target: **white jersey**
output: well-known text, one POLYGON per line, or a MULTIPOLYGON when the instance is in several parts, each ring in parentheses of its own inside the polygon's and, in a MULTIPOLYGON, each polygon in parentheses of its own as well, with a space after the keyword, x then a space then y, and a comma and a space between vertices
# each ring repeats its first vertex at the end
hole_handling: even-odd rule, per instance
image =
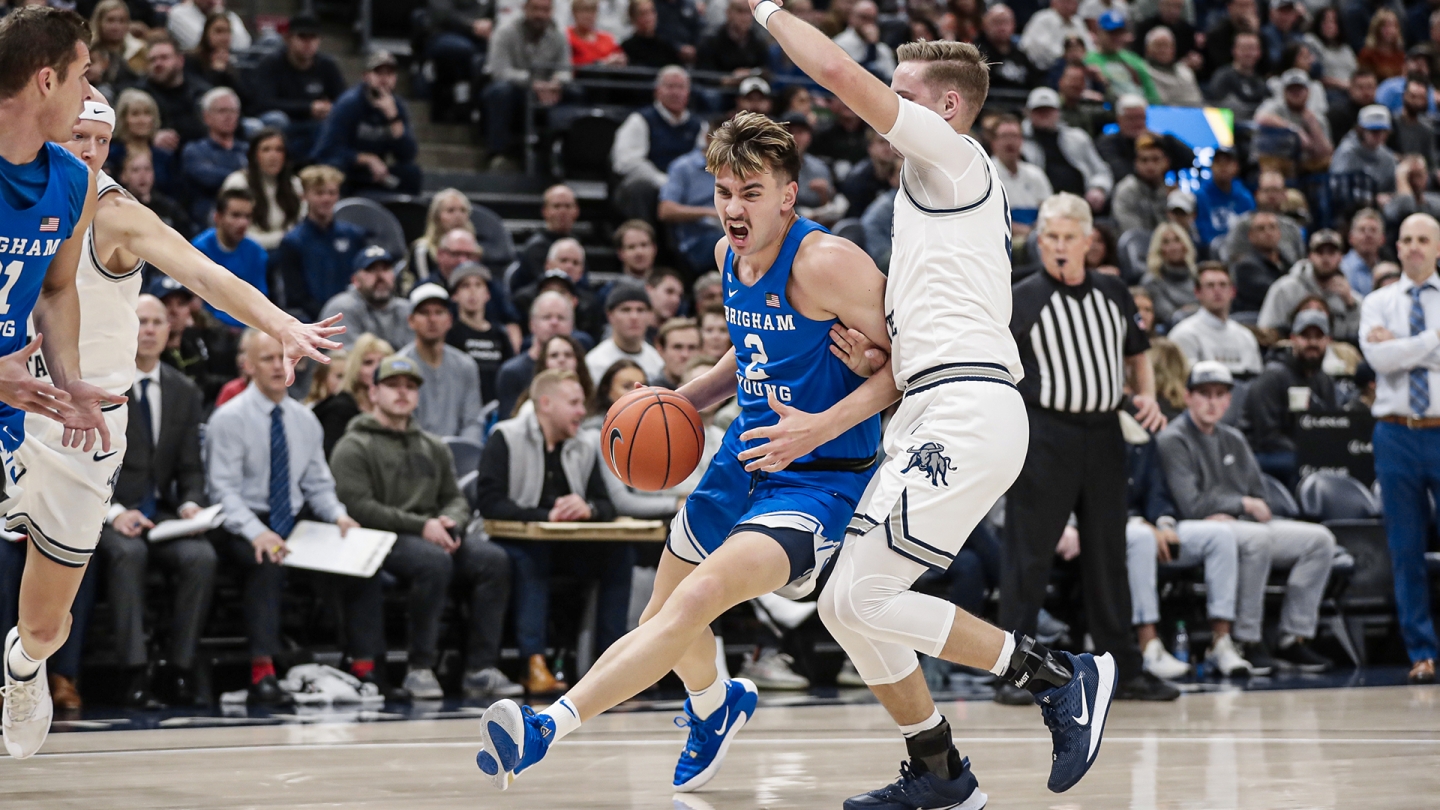
POLYGON ((902 97, 895 126, 884 136, 905 159, 894 207, 892 252, 885 299, 895 381, 902 388, 924 373, 951 364, 999 364, 1018 382, 1023 373, 1017 347, 1009 329, 1011 314, 1011 221, 1005 192, 984 149, 969 136, 958 134, 938 114, 902 97))

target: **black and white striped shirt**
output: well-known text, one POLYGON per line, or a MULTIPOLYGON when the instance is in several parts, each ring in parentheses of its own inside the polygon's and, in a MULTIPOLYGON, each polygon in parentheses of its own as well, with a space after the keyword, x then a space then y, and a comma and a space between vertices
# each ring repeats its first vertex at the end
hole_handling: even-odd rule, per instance
POLYGON ((1018 346, 1025 375, 1019 387, 1027 403, 1046 409, 1071 413, 1095 413, 1113 411, 1121 404, 1125 376, 1124 359, 1146 351, 1150 341, 1140 327, 1134 302, 1122 280, 1090 271, 1081 285, 1067 286, 1042 270, 1014 285, 1011 330, 1018 346))

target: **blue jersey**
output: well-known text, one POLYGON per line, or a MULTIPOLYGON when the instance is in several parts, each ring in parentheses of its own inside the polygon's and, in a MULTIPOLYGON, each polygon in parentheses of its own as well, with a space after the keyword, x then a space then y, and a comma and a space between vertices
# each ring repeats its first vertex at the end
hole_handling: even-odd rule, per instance
MULTIPOLYGON (((780 402, 812 414, 827 410, 865 381, 831 353, 829 332, 836 319, 810 320, 793 309, 786 295, 793 261, 803 239, 813 231, 825 231, 822 225, 800 217, 788 231, 775 262, 753 286, 744 286, 733 271, 734 255, 728 248, 725 261, 725 311, 731 340, 736 349, 738 400, 741 410, 730 430, 731 438, 753 428, 775 424, 779 419, 767 401, 772 392, 780 402)), ((876 456, 881 423, 877 414, 795 462, 800 465, 822 459, 868 459, 876 456)))
MULTIPOLYGON (((59 145, 47 143, 35 161, 22 167, 0 162, 0 181, 6 184, 5 193, 0 194, 0 357, 21 350, 27 342, 27 322, 40 293, 44 277, 53 257, 65 240, 72 235, 82 213, 89 182, 89 168, 59 145), (38 170, 48 166, 48 175, 38 170)), ((0 445, 12 453, 24 439, 24 412, 0 402, 0 445)))

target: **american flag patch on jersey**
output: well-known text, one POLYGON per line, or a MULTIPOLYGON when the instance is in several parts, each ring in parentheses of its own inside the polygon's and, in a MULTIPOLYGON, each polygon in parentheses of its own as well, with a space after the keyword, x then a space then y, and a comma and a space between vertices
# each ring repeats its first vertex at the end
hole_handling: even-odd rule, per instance
POLYGON ((58 232, 60 221, 60 217, 43 217, 40 219, 39 232, 58 232))
POLYGON ((765 298, 766 306, 774 308, 781 308, 781 305, 779 297, 777 293, 766 293, 765 298))

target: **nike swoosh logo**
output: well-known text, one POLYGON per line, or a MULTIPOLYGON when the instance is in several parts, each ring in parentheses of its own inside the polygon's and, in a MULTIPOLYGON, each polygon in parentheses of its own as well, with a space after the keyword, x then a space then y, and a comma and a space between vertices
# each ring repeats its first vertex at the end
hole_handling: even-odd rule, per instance
POLYGON ((609 456, 612 469, 615 469, 617 465, 616 461, 614 448, 615 444, 623 438, 622 432, 617 428, 612 428, 609 439, 607 450, 609 456))
POLYGON ((112 451, 108 454, 100 455, 98 451, 92 456, 93 461, 98 462, 102 461, 117 454, 119 451, 112 451))
POLYGON ((727 294, 730 296, 735 296, 738 292, 739 291, 732 290, 727 290, 727 294))
POLYGON ((719 735, 723 736, 727 729, 732 723, 732 715, 730 709, 727 708, 726 713, 725 721, 719 728, 716 733, 719 735))
POLYGON ((1088 724, 1090 717, 1086 695, 1083 684, 1083 672, 1078 675, 1080 689, 1082 698, 1082 712, 1080 716, 1072 718, 1081 726, 1088 724))

